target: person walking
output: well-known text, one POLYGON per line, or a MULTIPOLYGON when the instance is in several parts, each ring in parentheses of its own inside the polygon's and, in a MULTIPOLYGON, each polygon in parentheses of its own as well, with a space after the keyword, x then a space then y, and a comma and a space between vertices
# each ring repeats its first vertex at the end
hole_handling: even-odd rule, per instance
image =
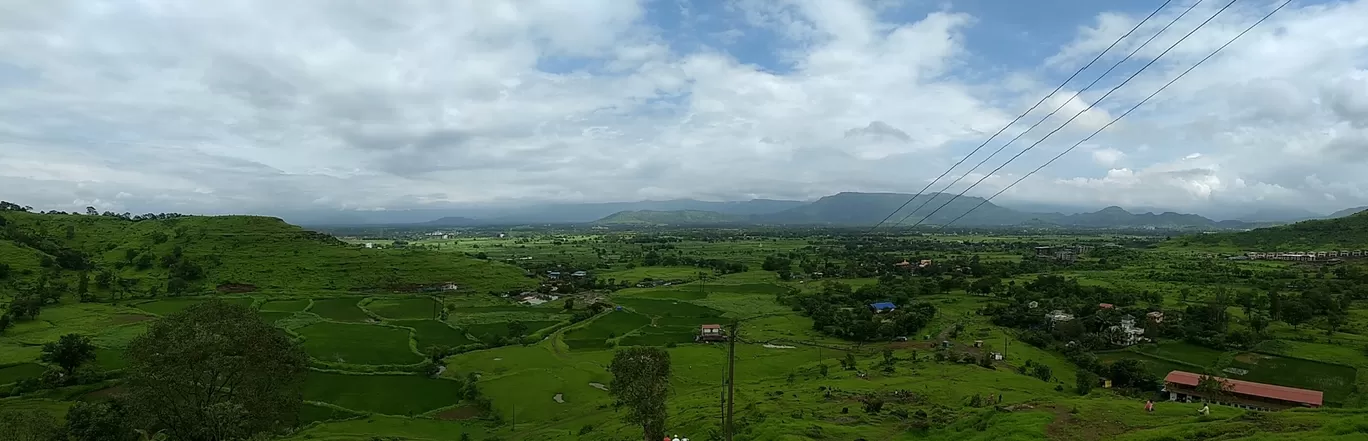
POLYGON ((1146 405, 1145 403, 1145 408, 1148 413, 1152 413, 1154 410, 1154 404, 1152 400, 1147 400, 1146 405))

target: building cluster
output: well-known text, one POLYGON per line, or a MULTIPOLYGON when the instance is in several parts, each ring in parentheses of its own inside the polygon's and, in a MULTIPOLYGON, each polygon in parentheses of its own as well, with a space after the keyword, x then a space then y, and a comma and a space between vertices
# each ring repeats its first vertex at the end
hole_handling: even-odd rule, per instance
POLYGON ((1093 249, 1089 246, 1075 245, 1077 246, 1040 246, 1034 248, 1034 257, 1041 259, 1048 259, 1066 261, 1072 262, 1085 255, 1093 249))
POLYGON ((1248 252, 1243 255, 1244 259, 1253 260, 1309 261, 1324 261, 1351 258, 1359 258, 1368 257, 1368 250, 1357 250, 1355 251, 1317 251, 1295 252, 1248 252))

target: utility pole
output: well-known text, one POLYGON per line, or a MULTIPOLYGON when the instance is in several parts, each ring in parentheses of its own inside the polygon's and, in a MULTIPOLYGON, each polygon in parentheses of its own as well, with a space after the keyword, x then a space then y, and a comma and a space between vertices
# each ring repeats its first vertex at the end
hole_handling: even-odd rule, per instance
POLYGON ((726 421, 724 429, 725 437, 726 441, 733 441, 734 401, 734 379, 735 357, 735 343, 738 337, 737 331, 739 322, 734 320, 731 324, 731 331, 728 337, 729 343, 728 378, 727 401, 726 399, 727 410, 726 421))

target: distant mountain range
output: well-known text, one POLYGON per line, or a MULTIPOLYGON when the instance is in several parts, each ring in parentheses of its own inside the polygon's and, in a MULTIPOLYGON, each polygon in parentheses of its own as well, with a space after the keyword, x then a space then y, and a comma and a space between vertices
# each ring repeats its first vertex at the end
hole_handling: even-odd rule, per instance
POLYGON ((726 223, 776 225, 872 225, 888 219, 884 224, 909 226, 915 224, 943 225, 952 221, 960 226, 1052 226, 1086 228, 1243 229, 1286 223, 1307 218, 1341 217, 1368 207, 1345 210, 1324 217, 1300 210, 1261 210, 1233 220, 1217 221, 1199 215, 1108 207, 1091 213, 1069 210, 1064 213, 1039 211, 1050 206, 1020 206, 1016 209, 985 202, 982 198, 966 196, 952 199, 954 195, 937 193, 922 195, 900 209, 912 194, 843 192, 811 201, 758 199, 746 201, 716 202, 683 199, 659 201, 592 203, 562 203, 509 207, 489 206, 426 210, 348 212, 342 216, 282 216, 294 222, 307 225, 395 225, 449 227, 496 225, 579 224, 620 225, 693 225, 726 223))

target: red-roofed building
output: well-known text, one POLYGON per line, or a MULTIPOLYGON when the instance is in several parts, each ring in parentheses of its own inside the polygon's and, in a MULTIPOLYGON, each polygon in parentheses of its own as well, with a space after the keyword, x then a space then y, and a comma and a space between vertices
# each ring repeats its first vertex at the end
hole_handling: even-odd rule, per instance
POLYGON ((722 326, 717 324, 704 324, 700 326, 700 332, 695 341, 705 342, 720 341, 725 341, 726 337, 722 330, 722 326))
POLYGON ((1215 403, 1250 409, 1267 410, 1279 410, 1300 407, 1321 407, 1323 403, 1323 392, 1226 378, 1212 377, 1216 380, 1226 383, 1229 387, 1224 396, 1210 396, 1206 393, 1198 391, 1197 386, 1203 375, 1184 371, 1172 371, 1165 378, 1165 390, 1169 395, 1171 401, 1186 400, 1190 398, 1200 399, 1215 403))
POLYGON ((1102 309, 1113 309, 1115 305, 1108 303, 1101 303, 1097 306, 1102 309))

